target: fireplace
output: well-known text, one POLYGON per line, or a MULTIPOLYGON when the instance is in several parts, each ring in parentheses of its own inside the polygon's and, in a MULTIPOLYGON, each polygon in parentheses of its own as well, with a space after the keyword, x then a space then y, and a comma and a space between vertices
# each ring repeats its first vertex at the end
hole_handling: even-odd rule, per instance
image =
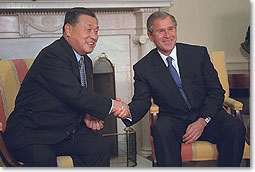
MULTIPOLYGON (((102 53, 100 57, 94 62, 93 71, 93 90, 98 93, 108 98, 115 99, 116 99, 115 80, 115 75, 114 66, 111 62, 107 57, 105 53, 102 53)), ((117 133, 117 120, 112 113, 105 120, 104 124, 105 124, 103 129, 98 132, 104 135, 104 134, 108 134, 117 133)), ((112 137, 109 137, 110 142, 112 146, 111 147, 111 156, 117 156, 118 154, 118 139, 117 135, 113 135, 112 137)))

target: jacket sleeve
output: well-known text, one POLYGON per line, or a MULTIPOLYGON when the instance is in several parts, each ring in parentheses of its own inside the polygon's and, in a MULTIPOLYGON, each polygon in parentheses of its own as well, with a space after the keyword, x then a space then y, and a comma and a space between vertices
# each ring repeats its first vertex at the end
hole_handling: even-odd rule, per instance
POLYGON ((206 48, 204 46, 204 56, 202 72, 203 73, 205 88, 206 96, 203 102, 203 105, 201 106, 199 115, 202 116, 208 116, 213 117, 218 111, 218 110, 222 108, 223 103, 224 99, 224 95, 225 91, 223 89, 218 77, 218 74, 210 60, 210 58, 206 48))
POLYGON ((34 78, 46 89, 59 100, 73 109, 83 114, 88 113, 100 119, 106 118, 110 110, 112 104, 111 99, 106 98, 96 93, 91 91, 91 90, 81 86, 79 80, 79 76, 75 75, 74 71, 77 66, 73 66, 70 58, 76 58, 64 53, 61 49, 55 49, 51 48, 46 51, 42 51, 38 58, 38 62, 34 78))
POLYGON ((143 77, 141 68, 139 68, 136 66, 134 66, 134 81, 135 79, 134 86, 134 95, 132 99, 132 102, 129 103, 130 110, 132 118, 132 122, 131 122, 127 120, 123 120, 124 123, 128 126, 130 126, 136 123, 144 117, 148 111, 151 105, 151 95, 149 85, 144 77, 143 77))

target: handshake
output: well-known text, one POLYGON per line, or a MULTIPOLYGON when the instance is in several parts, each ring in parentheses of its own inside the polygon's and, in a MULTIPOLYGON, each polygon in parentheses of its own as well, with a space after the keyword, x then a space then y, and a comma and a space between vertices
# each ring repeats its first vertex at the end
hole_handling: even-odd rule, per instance
MULTIPOLYGON (((127 119, 125 118, 131 119, 131 115, 130 113, 129 106, 119 98, 116 98, 116 100, 114 100, 113 109, 112 107, 111 114, 112 112, 114 116, 121 119, 127 119)), ((87 127, 93 130, 101 130, 104 126, 104 121, 92 116, 88 114, 86 114, 84 120, 85 123, 87 127)))
POLYGON ((120 98, 116 98, 116 100, 114 100, 114 104, 111 112, 112 112, 115 117, 117 117, 121 119, 131 118, 131 116, 130 112, 129 107, 125 102, 121 101, 121 99, 120 98))

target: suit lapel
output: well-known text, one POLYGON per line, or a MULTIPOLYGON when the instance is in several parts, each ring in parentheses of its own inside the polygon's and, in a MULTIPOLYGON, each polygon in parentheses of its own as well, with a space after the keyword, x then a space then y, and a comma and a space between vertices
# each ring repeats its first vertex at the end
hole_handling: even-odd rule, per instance
POLYGON ((63 48, 66 52, 70 58, 72 65, 72 67, 74 74, 78 79, 80 82, 80 76, 78 64, 77 60, 72 48, 68 43, 63 36, 60 39, 60 41, 63 46, 63 48))
POLYGON ((155 48, 151 57, 152 61, 152 66, 154 71, 163 84, 169 89, 168 92, 169 90, 172 94, 174 98, 175 97, 180 104, 186 104, 185 100, 183 99, 181 94, 169 70, 160 56, 156 49, 155 48))
POLYGON ((181 45, 177 43, 176 45, 177 51, 178 65, 183 88, 187 98, 189 101, 191 105, 191 107, 193 106, 193 102, 192 89, 188 83, 189 83, 187 79, 189 79, 184 77, 183 78, 183 73, 188 72, 187 69, 190 68, 190 65, 187 59, 189 58, 189 54, 187 53, 188 51, 184 49, 181 45))
MULTIPOLYGON (((68 55, 72 58, 70 58, 72 63, 72 67, 75 75, 80 82, 80 74, 77 60, 74 53, 72 48, 64 38, 65 37, 61 37, 60 41, 68 55)), ((86 74, 87 83, 87 87, 91 90, 92 90, 92 83, 93 71, 91 61, 87 55, 84 55, 84 59, 86 74)))

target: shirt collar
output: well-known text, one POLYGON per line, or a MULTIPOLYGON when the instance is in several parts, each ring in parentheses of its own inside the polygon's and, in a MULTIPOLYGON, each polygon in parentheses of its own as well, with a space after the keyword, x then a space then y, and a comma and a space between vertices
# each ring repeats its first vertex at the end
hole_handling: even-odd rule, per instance
MULTIPOLYGON (((175 61, 177 62, 176 46, 175 46, 170 55, 174 60, 175 61)), ((168 66, 167 57, 169 56, 166 56, 159 51, 158 52, 160 55, 165 64, 168 66)))
POLYGON ((73 49, 74 52, 77 60, 79 63, 79 61, 81 57, 77 52, 73 49))

